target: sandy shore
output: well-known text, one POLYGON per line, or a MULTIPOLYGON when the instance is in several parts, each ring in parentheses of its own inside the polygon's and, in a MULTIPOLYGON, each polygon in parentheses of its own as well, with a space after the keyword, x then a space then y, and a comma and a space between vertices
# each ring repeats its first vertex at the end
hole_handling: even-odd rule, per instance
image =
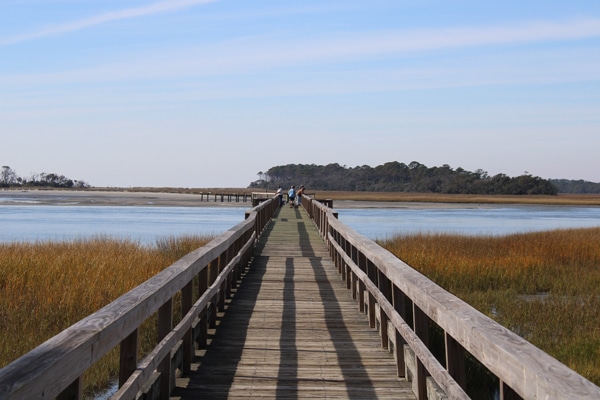
MULTIPOLYGON (((113 191, 26 190, 0 190, 0 205, 19 205, 94 206, 169 206, 192 207, 251 207, 251 198, 247 197, 246 202, 240 197, 238 202, 234 197, 230 202, 226 197, 222 203, 219 196, 216 202, 213 194, 208 200, 206 194, 202 198, 197 194, 139 192, 113 191)), ((338 200, 334 200, 334 209, 361 208, 409 208, 413 209, 454 208, 472 208, 495 207, 489 204, 436 203, 416 202, 393 202, 338 200)))
POLYGON ((54 205, 59 206, 63 205, 76 206, 166 206, 199 207, 217 206, 222 207, 251 207, 251 200, 249 196, 244 203, 240 197, 239 201, 227 201, 221 202, 220 198, 215 203, 213 195, 208 201, 206 194, 201 201, 200 195, 192 194, 163 193, 113 191, 78 191, 56 190, 1 190, 0 195, 0 205, 54 205))

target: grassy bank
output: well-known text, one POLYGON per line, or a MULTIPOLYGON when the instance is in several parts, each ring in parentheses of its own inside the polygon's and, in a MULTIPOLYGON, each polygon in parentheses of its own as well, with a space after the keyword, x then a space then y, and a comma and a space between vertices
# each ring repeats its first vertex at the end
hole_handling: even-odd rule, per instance
MULTIPOLYGON (((307 188, 307 194, 319 199, 366 201, 409 202, 458 203, 475 204, 479 203, 492 204, 536 204, 559 205, 585 205, 596 206, 600 205, 600 194, 560 194, 555 196, 537 195, 477 195, 455 194, 418 193, 396 192, 371 192, 349 191, 326 191, 307 188)), ((265 189, 233 188, 150 188, 137 187, 124 189, 116 188, 98 188, 84 189, 81 191, 130 192, 197 194, 210 192, 215 193, 233 194, 257 192, 265 192, 265 189)))
POLYGON ((593 206, 600 205, 600 195, 594 194, 563 194, 555 196, 535 195, 528 196, 506 195, 483 195, 449 194, 421 193, 389 192, 340 192, 312 191, 308 190, 308 194, 314 196, 318 199, 334 199, 334 205, 336 200, 398 202, 415 203, 413 202, 442 203, 455 204, 459 203, 470 204, 518 204, 541 205, 570 205, 593 206))
POLYGON ((503 237, 473 237, 450 235, 414 235, 397 237, 379 243, 384 247, 446 289, 548 353, 596 384, 600 385, 600 291, 600 228, 591 228, 520 234, 503 237))
MULTIPOLYGON (((442 286, 517 333, 600 386, 600 294, 600 228, 520 234, 502 237, 472 237, 452 235, 417 235, 403 236, 380 242, 383 246, 442 286)), ((4 366, 79 320, 90 314, 157 273, 182 256, 207 242, 211 238, 185 237, 161 241, 151 247, 132 242, 99 238, 71 242, 2 244, 0 250, 0 366, 4 366)), ((118 370, 118 351, 114 351, 86 375, 86 392, 105 387, 118 370)), ((151 329, 141 329, 145 334, 141 348, 142 353, 156 342, 151 329)))
MULTIPOLYGON (((156 246, 143 246, 136 242, 99 238, 69 242, 51 242, 0 244, 0 360, 1 368, 58 333, 97 310, 156 274, 184 255, 208 242, 211 238, 191 236, 157 241, 156 246)), ((108 386, 109 381, 118 374, 118 348, 86 374, 85 391, 89 393, 108 386)), ((141 353, 155 345, 152 329, 143 329, 146 334, 141 343, 141 353)))

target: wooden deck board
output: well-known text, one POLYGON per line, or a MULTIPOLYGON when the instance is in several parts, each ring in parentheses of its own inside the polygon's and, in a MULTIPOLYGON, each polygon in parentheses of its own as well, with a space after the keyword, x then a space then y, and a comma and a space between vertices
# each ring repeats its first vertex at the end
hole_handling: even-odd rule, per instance
POLYGON ((381 348, 379 334, 369 327, 366 316, 358 311, 358 306, 346 289, 328 255, 326 246, 309 219, 301 210, 282 207, 261 238, 252 264, 223 313, 219 314, 216 329, 210 331, 208 349, 197 350, 191 375, 177 379, 177 386, 172 395, 172 399, 301 399, 415 399, 410 383, 396 376, 396 366, 392 355, 381 348))

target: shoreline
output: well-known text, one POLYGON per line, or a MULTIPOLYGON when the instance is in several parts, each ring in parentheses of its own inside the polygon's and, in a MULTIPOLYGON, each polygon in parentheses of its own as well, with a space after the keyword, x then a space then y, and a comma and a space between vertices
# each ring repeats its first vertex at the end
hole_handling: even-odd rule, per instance
POLYGON ((201 201, 200 196, 196 194, 152 192, 101 191, 53 190, 0 190, 0 205, 10 206, 15 205, 29 205, 33 206, 40 205, 63 206, 139 206, 202 207, 251 207, 251 200, 244 201, 214 201, 214 199, 201 201))
MULTIPOLYGON (((218 199, 203 197, 198 194, 186 193, 152 192, 137 191, 73 190, 59 190, 29 189, 25 190, 9 189, 1 189, 0 194, 0 206, 21 206, 26 205, 35 206, 39 205, 48 206, 134 206, 141 207, 145 206, 182 207, 228 207, 251 208, 252 204, 249 196, 245 202, 241 198, 237 201, 228 201, 226 197, 223 202, 218 199)), ((334 209, 419 209, 464 209, 533 206, 557 207, 562 205, 538 204, 503 204, 480 202, 437 202, 415 201, 387 201, 365 200, 339 200, 333 199, 334 209)))

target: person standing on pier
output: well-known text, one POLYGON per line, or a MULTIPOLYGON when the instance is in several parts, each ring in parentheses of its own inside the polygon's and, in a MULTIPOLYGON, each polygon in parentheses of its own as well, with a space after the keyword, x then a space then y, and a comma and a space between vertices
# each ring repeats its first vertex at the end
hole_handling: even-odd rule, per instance
POLYGON ((283 198, 283 194, 281 186, 278 185, 277 192, 276 192, 278 196, 279 200, 279 205, 281 208, 284 204, 283 198))
POLYGON ((294 207, 294 202, 296 194, 295 187, 296 186, 293 186, 289 189, 288 194, 288 201, 290 205, 290 209, 294 207))
POLYGON ((296 199, 297 197, 296 203, 296 207, 301 206, 301 202, 302 196, 304 193, 304 187, 305 186, 301 185, 298 190, 296 194, 296 199))

